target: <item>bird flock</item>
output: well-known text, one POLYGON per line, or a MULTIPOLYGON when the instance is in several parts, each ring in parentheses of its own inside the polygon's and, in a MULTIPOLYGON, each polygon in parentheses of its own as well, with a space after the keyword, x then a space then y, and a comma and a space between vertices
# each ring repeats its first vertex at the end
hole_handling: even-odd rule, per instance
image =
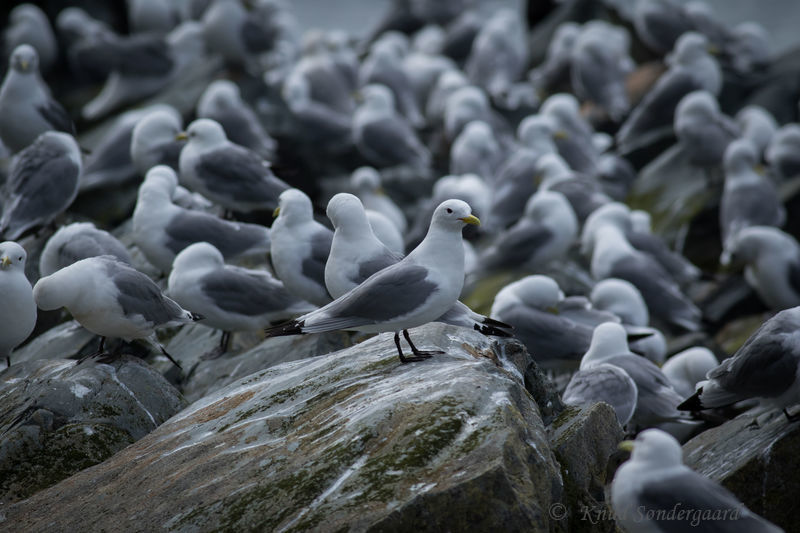
MULTIPOLYGON (((64 308, 80 324, 103 339, 95 356, 106 356, 104 338, 141 339, 175 362, 158 341, 158 330, 194 322, 223 332, 211 359, 227 353, 235 331, 263 331, 267 337, 344 330, 393 334, 401 363, 426 361, 441 351, 417 348, 408 330, 435 321, 524 342, 532 358, 561 384, 565 404, 607 402, 631 436, 632 457, 617 473, 610 490, 619 525, 628 531, 651 531, 665 518, 659 513, 635 519, 637 509, 669 509, 676 501, 696 510, 736 510, 730 526, 749 531, 780 530, 743 507, 733 494, 683 466, 679 443, 707 427, 706 419, 740 413, 795 420, 789 409, 800 400, 800 245, 787 228, 793 218, 782 192, 800 173, 800 125, 742 96, 741 86, 766 86, 774 62, 768 30, 751 21, 728 27, 704 2, 637 0, 629 18, 607 14, 582 23, 567 19, 551 29, 545 49, 531 49, 533 28, 517 10, 468 0, 401 2, 368 32, 301 30, 290 3, 279 0, 128 0, 125 29, 74 4, 47 15, 31 3, 14 7, 2 37, 7 66, 0 90, 0 135, 4 173, 0 225, 0 280, 5 303, 0 312, 0 352, 11 366, 13 349, 29 339, 40 311, 64 308), (708 294, 739 278, 765 316, 761 325, 731 354, 712 341, 722 324, 707 313, 708 294), (698 260, 689 259, 692 219, 665 232, 658 204, 679 211, 691 199, 674 190, 682 176, 691 176, 693 190, 707 191, 700 212, 711 214, 698 260), (89 219, 76 204, 132 185, 138 190, 124 214, 113 221, 89 219), (210 71, 188 107, 165 95, 189 92, 210 71), (460 300, 488 290, 479 313, 460 300), (29 256, 39 268, 25 269, 29 256)), ((779 105, 798 111, 797 96, 779 105)))

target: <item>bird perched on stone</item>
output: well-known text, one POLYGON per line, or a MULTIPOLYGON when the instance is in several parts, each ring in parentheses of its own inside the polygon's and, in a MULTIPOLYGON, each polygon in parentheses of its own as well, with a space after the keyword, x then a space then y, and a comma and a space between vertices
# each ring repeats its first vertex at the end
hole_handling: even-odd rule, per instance
POLYGON ((274 209, 278 203, 278 196, 290 187, 271 172, 269 163, 254 152, 228 140, 221 125, 215 121, 208 119, 198 119, 189 124, 188 129, 176 138, 189 140, 181 151, 179 161, 181 183, 191 190, 199 193, 221 206, 232 211, 252 211, 258 209, 274 209))
POLYGON ((222 254, 211 244, 204 242, 190 244, 176 256, 168 280, 167 294, 183 307, 204 317, 203 325, 224 331, 219 346, 209 357, 214 357, 225 353, 228 349, 232 332, 262 329, 273 322, 283 320, 312 310, 313 306, 291 295, 280 281, 264 270, 254 270, 225 264, 222 254))
POLYGON ((25 274, 25 265, 27 258, 27 253, 23 247, 12 241, 0 242, 0 292, 3 296, 4 304, 0 310, 0 356, 4 356, 8 367, 10 363, 10 355, 13 349, 24 341, 32 332, 36 323, 37 312, 31 285, 25 274))
POLYGON ((164 296, 156 284, 146 275, 111 256, 99 256, 81 260, 37 281, 33 289, 34 298, 38 307, 43 310, 54 310, 64 306, 83 327, 102 338, 98 352, 87 357, 105 356, 105 337, 118 337, 124 340, 142 339, 154 345, 179 368, 181 367, 156 340, 156 329, 192 323, 203 318, 182 308, 174 301, 164 296))
POLYGON ((434 212, 428 234, 416 248, 399 262, 378 272, 344 295, 321 308, 289 322, 266 330, 267 337, 339 330, 353 330, 372 333, 393 331, 399 357, 402 363, 424 360, 434 353, 417 349, 410 340, 408 329, 422 325, 438 318, 454 305, 462 289, 464 276, 464 251, 461 232, 465 224, 479 224, 478 219, 472 214, 468 204, 459 200, 446 200, 434 212), (401 330, 413 351, 412 357, 403 355, 399 337, 401 330))
POLYGON ((77 196, 82 165, 80 151, 77 142, 70 134, 53 131, 45 131, 32 144, 19 153, 14 160, 5 186, 2 217, 0 221, 0 234, 9 239, 15 239, 33 227, 48 224, 69 207, 77 196))
POLYGON ((55 130, 75 134, 75 128, 69 115, 59 102, 53 99, 49 89, 40 76, 38 52, 31 46, 24 43, 15 49, 9 59, 9 67, 0 89, 0 138, 9 149, 14 152, 20 151, 35 141, 38 136, 46 131, 55 130))

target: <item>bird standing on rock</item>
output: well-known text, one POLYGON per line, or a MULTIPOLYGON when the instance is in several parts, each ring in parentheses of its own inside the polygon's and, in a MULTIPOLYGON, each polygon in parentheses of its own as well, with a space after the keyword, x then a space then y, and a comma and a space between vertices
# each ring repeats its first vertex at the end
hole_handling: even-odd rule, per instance
POLYGON ((266 330, 267 337, 341 330, 351 330, 373 333, 393 331, 399 357, 402 363, 425 360, 436 352, 418 350, 410 340, 408 329, 422 325, 438 318, 455 304, 463 287, 464 273, 464 253, 461 231, 465 225, 480 225, 466 202, 452 199, 444 202, 435 210, 428 233, 421 243, 401 261, 374 274, 363 283, 327 305, 290 322, 266 330), (401 329, 414 355, 405 356, 400 345, 399 334, 401 329))
POLYGON ((0 355, 4 355, 8 366, 10 366, 10 352, 27 338, 33 330, 37 319, 37 313, 32 290, 30 283, 25 275, 25 265, 27 257, 27 253, 23 247, 12 241, 0 242, 0 290, 4 303, 0 310, 0 355))

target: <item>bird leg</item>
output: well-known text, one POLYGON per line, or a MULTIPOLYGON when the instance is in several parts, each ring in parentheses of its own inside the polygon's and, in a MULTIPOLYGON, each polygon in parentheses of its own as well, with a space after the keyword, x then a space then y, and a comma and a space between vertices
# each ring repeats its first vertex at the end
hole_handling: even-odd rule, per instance
POLYGON ((397 330, 394 336, 394 340, 396 345, 401 363, 406 364, 406 363, 422 361, 430 357, 429 355, 424 355, 404 356, 400 343, 399 334, 397 330))
POLYGON ((163 355, 164 355, 177 367, 182 370, 182 368, 180 364, 169 354, 163 346, 163 345, 159 344, 159 347, 163 355))
POLYGON ((106 337, 100 337, 100 344, 98 350, 95 352, 84 356, 77 361, 76 366, 82 363, 87 359, 99 357, 103 356, 108 355, 105 349, 105 345, 106 337))
POLYGON ((439 354, 443 354, 446 352, 439 350, 434 350, 430 351, 418 350, 411 340, 408 331, 404 329, 403 332, 404 337, 408 343, 411 348, 414 355, 419 356, 428 356, 439 354))
POLYGON ((221 336, 219 345, 215 348, 201 356, 201 360, 211 360, 215 359, 219 357, 227 352, 230 344, 231 332, 223 331, 221 336))
POLYGON ((10 355, 6 355, 6 359, 7 367, 9 367, 11 366, 10 359, 10 355))

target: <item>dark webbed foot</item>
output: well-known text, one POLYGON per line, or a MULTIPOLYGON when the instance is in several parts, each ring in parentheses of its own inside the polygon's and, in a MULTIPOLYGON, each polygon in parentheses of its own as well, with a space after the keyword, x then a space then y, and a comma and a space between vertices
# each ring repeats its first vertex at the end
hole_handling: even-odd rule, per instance
MULTIPOLYGON (((412 350, 415 354, 411 356, 405 356, 402 351, 401 344, 400 346, 399 332, 395 332, 394 339, 398 352, 399 360, 400 358, 401 363, 406 364, 412 362, 417 362, 422 361, 431 357, 431 355, 427 353, 421 352, 415 349, 415 347, 409 343, 412 347, 412 350)), ((404 329, 404 335, 408 341, 408 338, 407 334, 404 329)))
POLYGON ((432 351, 424 350, 418 350, 411 340, 409 334, 407 330, 403 330, 404 337, 411 348, 412 352, 415 356, 429 356, 427 358, 433 355, 443 354, 446 352, 439 350, 430 350, 432 351))

